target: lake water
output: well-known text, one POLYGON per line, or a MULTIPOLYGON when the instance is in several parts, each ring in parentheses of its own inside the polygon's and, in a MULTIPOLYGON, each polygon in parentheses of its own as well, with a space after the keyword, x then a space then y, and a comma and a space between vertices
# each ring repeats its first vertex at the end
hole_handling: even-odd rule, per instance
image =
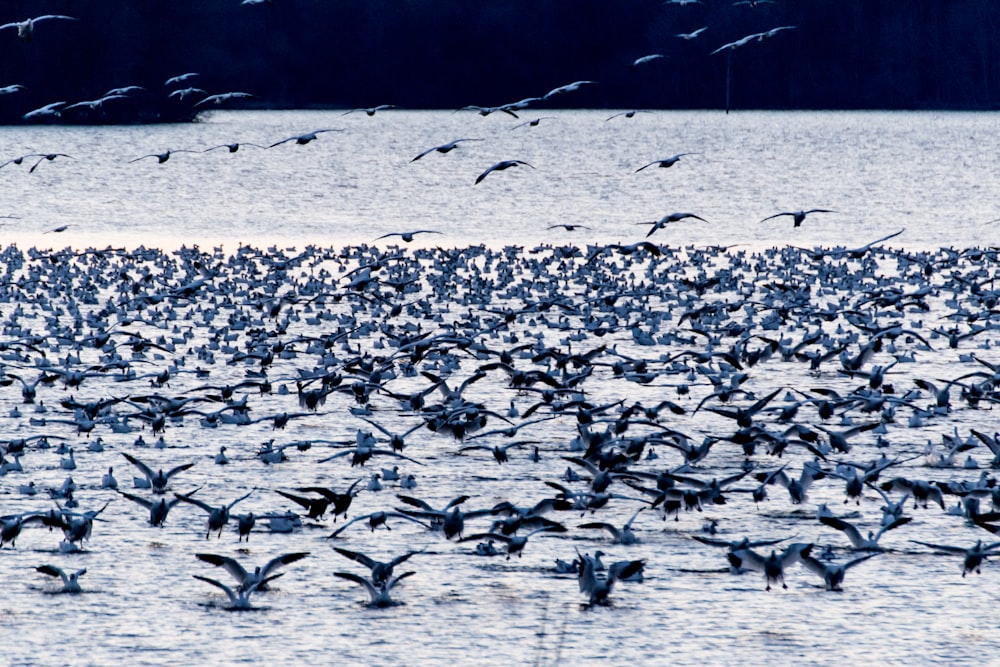
MULTIPOLYGON (((736 483, 726 502, 664 519, 651 507, 636 517, 637 544, 615 545, 605 530, 578 528, 590 520, 622 525, 644 503, 621 479, 609 488, 620 496, 595 513, 551 512, 568 532, 532 535, 522 557, 476 556, 477 540, 458 542, 399 518, 372 532, 363 521, 326 540, 345 519, 306 520, 290 534, 259 528, 241 545, 232 525, 205 539, 205 511, 183 502, 155 529, 145 508, 99 485, 110 466, 124 491, 146 498, 123 451, 164 470, 192 462, 170 485, 215 506, 254 490, 233 512, 304 512, 277 492, 319 485, 341 491, 361 479, 349 518, 405 506, 394 494, 415 496, 438 508, 466 494, 465 510, 487 509, 504 500, 524 507, 556 494, 549 481, 583 492, 587 483, 561 480, 576 450, 577 411, 540 407, 517 437, 529 442, 499 466, 489 451, 459 448, 510 443, 501 433, 464 441, 419 427, 406 437, 408 461, 379 454, 358 468, 330 442, 354 442, 360 428, 384 435, 351 411, 362 407, 351 392, 333 391, 324 405, 276 431, 268 421, 207 427, 197 412, 168 421, 161 439, 136 415, 153 394, 204 398, 261 370, 261 344, 275 354, 265 369, 275 391, 242 388, 252 419, 302 411, 295 389, 303 371, 342 373, 344 388, 360 378, 353 358, 396 354, 403 333, 431 332, 441 349, 413 364, 457 385, 497 358, 468 344, 514 350, 514 367, 539 371, 556 365, 531 356, 545 347, 594 353, 591 375, 580 384, 591 405, 677 402, 685 414, 660 413, 660 424, 701 440, 733 435, 734 420, 705 408, 736 409, 779 389, 769 408, 821 388, 847 395, 868 381, 846 373, 836 354, 818 368, 777 355, 741 370, 693 351, 763 347, 771 336, 789 346, 816 330, 855 355, 874 336, 855 324, 866 315, 908 330, 886 336, 863 370, 895 363, 885 378, 902 398, 922 379, 940 385, 970 372, 991 378, 998 336, 987 301, 997 269, 996 254, 947 255, 939 247, 985 247, 997 242, 1000 186, 992 114, 655 112, 605 121, 612 112, 546 111, 536 128, 498 114, 392 111, 374 115, 292 111, 220 112, 189 125, 125 127, 10 127, 0 129, 5 157, 58 152, 72 156, 2 167, 6 282, 0 294, 7 385, 0 386, 0 423, 8 438, 49 435, 51 449, 30 442, 21 471, 0 476, 0 516, 53 509, 48 495, 26 496, 19 487, 57 488, 71 474, 81 512, 106 507, 82 553, 59 553, 60 533, 33 523, 2 549, 4 661, 12 665, 344 663, 374 665, 667 663, 980 664, 1000 648, 992 621, 1000 572, 993 562, 962 578, 961 558, 911 541, 968 547, 993 535, 933 505, 903 512, 913 520, 881 537, 887 551, 849 571, 842 592, 827 592, 818 578, 796 564, 770 593, 760 573, 730 574, 724 550, 693 540, 714 519, 724 540, 782 538, 834 547, 835 563, 855 558, 846 537, 815 519, 818 504, 877 533, 883 499, 873 490, 845 505, 842 479, 818 479, 801 505, 776 485, 758 507, 751 475, 736 483), (251 567, 282 553, 310 552, 252 600, 256 611, 228 612, 222 592, 191 575, 231 579, 193 554, 231 555, 251 567), (608 606, 585 607, 574 575, 555 572, 555 561, 598 550, 606 560, 644 559, 645 582, 619 582, 608 606), (385 559, 420 550, 395 570, 416 572, 393 592, 397 607, 367 608, 365 590, 333 572, 367 573, 331 545, 385 559), (932 272, 877 248, 865 258, 836 254, 812 259, 786 246, 852 249, 901 230, 886 246, 937 258, 932 272), (82 435, 62 400, 115 400, 107 414, 130 417, 131 433, 102 424, 82 435), (704 217, 668 224, 649 239, 665 246, 663 255, 598 253, 602 245, 640 242, 652 221, 675 211, 704 217), (105 368, 111 349, 69 345, 105 327, 138 376, 122 378, 105 368), (237 143, 267 145, 314 130, 339 128, 306 144, 174 154, 163 163, 143 155, 237 143), (23 403, 21 387, 53 369, 91 370, 79 386, 39 384, 35 403, 23 403), (86 570, 79 595, 53 594, 59 584, 33 569, 44 564, 86 570), (395 465, 416 477, 416 489, 366 490, 370 474, 395 465), (27 248, 141 247, 165 252, 27 257, 27 248), (275 445, 310 442, 280 463, 264 464, 255 454, 272 438, 275 445), (643 358, 657 375, 651 382, 629 381, 612 363, 643 358), (718 402, 709 376, 753 393, 718 402), (826 208, 793 229, 790 216, 759 222, 778 212, 826 208), (407 246, 396 236, 356 251, 383 234, 432 229, 407 246), (532 164, 497 172, 474 184, 486 167, 511 158, 532 164), (457 138, 473 138, 449 154, 414 155, 457 138), (722 302, 732 306, 716 319, 692 314, 699 306, 722 302), (124 332, 143 334, 159 346, 136 352, 124 332), (74 447, 76 469, 64 470, 58 444, 74 447), (279 296, 290 296, 274 319, 259 310, 279 296), (686 151, 670 169, 638 167, 686 151), (348 287, 371 264, 376 284, 348 287), (170 386, 154 386, 154 374, 170 368, 170 386), (172 251, 196 245, 198 264, 172 251), (948 331, 975 333, 948 346, 948 331), (417 279, 397 292, 388 279, 417 279), (212 463, 222 445, 233 462, 212 463), (578 245, 579 255, 545 246, 578 245), (698 249, 733 245, 728 253, 698 249)), ((926 446, 941 454, 948 435, 970 444, 1000 427, 988 400, 972 408, 953 387, 950 410, 923 415, 934 399, 927 389, 908 396, 885 427, 852 436, 850 453, 829 453, 828 462, 900 458, 883 476, 972 483, 988 470, 993 454, 981 443, 956 453, 954 466, 930 466, 926 446)), ((401 353, 368 401, 373 421, 399 434, 427 419, 395 398, 431 387, 428 376, 409 375, 401 353)), ((500 428, 512 402, 522 415, 539 401, 538 393, 513 389, 502 369, 491 367, 462 396, 495 413, 483 431, 500 428)), ((746 459, 740 446, 723 439, 686 474, 706 480, 737 474, 746 459)), ((807 403, 794 422, 838 430, 879 418, 846 403, 826 422, 807 403)), ((754 471, 799 473, 814 455, 795 445, 780 459, 757 449, 754 471)), ((680 466, 681 453, 659 444, 631 470, 653 473, 680 466)), ((468 519, 465 535, 488 531, 490 516, 468 519)), ((776 412, 761 412, 754 422, 782 431, 776 412)), ((626 435, 657 432, 655 424, 634 424, 626 435)), ((225 405, 203 399, 191 406, 208 413, 225 405)))

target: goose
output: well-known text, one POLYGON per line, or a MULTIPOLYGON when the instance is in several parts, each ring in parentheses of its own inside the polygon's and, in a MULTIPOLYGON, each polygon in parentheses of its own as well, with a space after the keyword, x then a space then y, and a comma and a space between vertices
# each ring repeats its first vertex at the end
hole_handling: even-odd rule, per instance
POLYGON ((245 591, 252 587, 256 590, 263 591, 268 590, 266 582, 273 579, 272 573, 282 567, 303 559, 311 554, 307 552, 293 552, 280 555, 271 559, 263 566, 256 566, 252 573, 236 560, 230 557, 206 553, 195 553, 196 558, 202 561, 224 569, 237 581, 237 590, 245 591))
POLYGON ((84 568, 68 574, 60 568, 52 565, 47 564, 36 567, 36 571, 51 577, 59 577, 62 581, 62 588, 56 592, 73 594, 82 592, 79 580, 88 570, 84 568))
POLYGON ((587 80, 581 80, 554 88, 544 95, 542 99, 547 100, 554 96, 571 92, 575 92, 585 85, 591 85, 596 84, 599 82, 587 80))
POLYGON ((785 216, 790 216, 793 220, 793 227, 799 227, 804 221, 807 215, 815 213, 832 213, 837 212, 829 209, 815 208, 814 209, 782 212, 769 216, 759 221, 763 222, 785 216))
POLYGON ((522 127, 536 127, 544 120, 554 119, 556 117, 550 116, 541 116, 519 123, 515 125, 510 128, 512 130, 518 129, 522 127))
POLYGON ((475 184, 478 184, 484 180, 487 176, 495 171, 501 171, 509 168, 523 165, 535 169, 532 165, 524 161, 515 159, 511 160, 504 160, 496 163, 481 173, 475 180, 475 184))
POLYGON ((800 560, 806 569, 823 578, 826 590, 831 591, 842 591, 842 585, 847 570, 865 561, 878 555, 877 553, 873 553, 855 559, 843 564, 824 563, 810 556, 803 556, 800 560))
POLYGON ((252 94, 243 92, 226 92, 228 93, 216 94, 206 97, 194 104, 194 107, 198 107, 207 104, 221 105, 223 103, 235 99, 255 98, 257 96, 252 94))
POLYGON ((818 518, 820 522, 844 533, 851 542, 855 550, 880 551, 885 550, 878 543, 883 534, 908 523, 912 521, 912 517, 899 517, 887 524, 881 526, 878 532, 869 531, 867 537, 863 536, 857 527, 844 519, 834 516, 827 511, 819 514, 818 518))
POLYGON ((531 531, 524 535, 507 535, 489 532, 485 533, 479 533, 462 538, 458 541, 481 540, 486 540, 491 539, 497 541, 501 541, 507 543, 506 554, 506 560, 510 560, 510 557, 515 554, 520 558, 523 556, 523 551, 529 538, 534 535, 545 532, 565 532, 566 528, 560 525, 553 526, 545 526, 531 531))
POLYGON ((384 104, 373 107, 350 109, 340 115, 345 116, 357 112, 362 112, 371 117, 375 115, 379 111, 387 110, 397 108, 397 106, 392 104, 384 104))
POLYGON ((0 95, 6 95, 13 94, 25 89, 25 86, 21 84, 13 84, 1 87, 0 88, 0 95))
POLYGON ((245 499, 252 495, 255 489, 251 489, 251 491, 228 504, 214 507, 205 502, 183 494, 175 494, 176 498, 187 503, 198 506, 209 514, 207 521, 206 540, 210 537, 211 532, 218 531, 217 537, 221 538, 221 533, 223 529, 229 522, 230 512, 235 505, 245 499))
POLYGON ((460 142, 473 141, 483 141, 483 139, 475 138, 458 138, 444 144, 438 145, 425 150, 412 159, 411 162, 417 161, 429 154, 433 152, 437 152, 442 154, 446 154, 459 147, 460 142))
POLYGON ((686 41, 690 41, 695 39, 703 32, 707 29, 707 25, 691 32, 685 33, 679 33, 674 36, 682 39, 686 41))
POLYGON ((633 66, 638 66, 652 62, 666 57, 663 54, 655 53, 644 56, 638 58, 633 61, 633 66))
POLYGON ((105 102, 117 99, 125 99, 127 96, 120 94, 107 94, 97 99, 83 101, 68 105, 61 110, 65 112, 71 109, 87 107, 91 110, 96 110, 101 108, 105 102))
POLYGON ((200 76, 199 73, 192 72, 188 72, 168 78, 164 83, 164 86, 170 86, 185 82, 195 77, 200 76))
POLYGON ((225 584, 217 580, 199 575, 191 575, 196 579, 203 581, 219 588, 226 594, 230 604, 229 610, 249 610, 253 609, 250 603, 250 597, 260 586, 283 575, 277 574, 252 585, 245 589, 239 588, 235 591, 225 584))
POLYGON ((334 551, 347 558, 360 563, 371 570, 370 575, 371 581, 374 585, 379 586, 389 581, 392 577, 393 571, 396 566, 404 562, 414 555, 423 551, 411 551, 396 557, 390 561, 386 562, 378 561, 362 553, 345 549, 338 547, 334 547, 334 551))
MULTIPOLYGON (((158 527, 162 527, 171 509, 181 502, 180 498, 176 498, 168 501, 164 498, 153 500, 118 490, 119 494, 132 501, 149 509, 149 517, 148 521, 151 526, 158 527)), ((194 494, 198 489, 184 495, 189 496, 194 494)))
POLYGON ((578 528, 591 529, 603 529, 611 533, 613 544, 630 545, 636 543, 639 539, 632 530, 632 524, 645 507, 640 507, 620 529, 616 526, 612 524, 603 522, 591 522, 579 525, 578 528))
POLYGON ((770 591, 772 583, 780 582, 783 588, 788 589, 784 579, 785 568, 801 560, 808 555, 814 545, 810 543, 792 543, 780 555, 774 550, 766 557, 747 547, 730 552, 730 560, 737 559, 743 567, 764 573, 766 584, 765 590, 770 591))
POLYGON ((158 164, 162 164, 169 160, 172 155, 178 153, 196 153, 200 151, 182 149, 169 149, 160 153, 148 154, 129 160, 128 163, 136 162, 151 157, 157 159, 158 164))
POLYGON ((56 19, 77 21, 77 18, 63 15, 55 15, 49 14, 27 19, 21 21, 17 21, 0 25, 0 30, 8 28, 16 28, 18 37, 25 42, 33 39, 35 24, 41 21, 56 19))
POLYGON ((652 161, 636 169, 633 173, 638 173, 654 165, 661 168, 668 168, 679 162, 682 157, 690 155, 695 155, 698 153, 686 152, 682 152, 666 158, 652 161))
POLYGON ((267 147, 251 142, 234 142, 217 145, 207 148, 200 152, 207 152, 225 147, 229 153, 236 153, 240 148, 249 146, 264 149, 267 147))
POLYGON ((373 533, 378 526, 384 526, 388 530, 392 530, 388 523, 388 518, 394 518, 405 519, 420 525, 428 529, 432 527, 418 519, 399 512, 376 511, 372 513, 357 517, 345 523, 339 528, 325 538, 328 539, 335 539, 345 530, 352 525, 360 521, 367 521, 370 529, 373 533))
POLYGON ((330 128, 326 129, 321 129, 293 136, 287 138, 276 142, 270 145, 269 149, 285 143, 294 141, 298 145, 304 145, 310 143, 318 138, 317 134, 328 132, 339 132, 344 131, 343 128, 330 128))
MULTIPOLYGON (((154 472, 151 467, 127 452, 122 452, 123 456, 143 473, 145 481, 154 493, 161 494, 165 493, 171 478, 180 473, 193 467, 195 463, 188 463, 179 465, 164 473, 162 468, 154 472)), ((144 478, 135 478, 139 480, 144 478)))
POLYGON ((641 225, 652 225, 645 237, 648 238, 668 224, 686 219, 695 219, 707 223, 708 221, 692 213, 686 212, 676 212, 665 215, 656 221, 640 222, 634 224, 641 225))
MULTIPOLYGON (((409 243, 413 241, 415 236, 419 234, 442 234, 442 232, 433 230, 413 230, 415 231, 387 233, 375 238, 374 240, 379 240, 395 236, 399 236, 404 242, 409 243)), ((424 425, 420 424, 418 427, 414 427, 410 432, 424 425)))
POLYGON ((365 578, 350 572, 334 572, 335 576, 360 584, 366 589, 369 595, 369 601, 368 606, 382 608, 396 605, 400 603, 393 600, 390 595, 390 591, 404 579, 416 573, 413 570, 402 574, 392 579, 377 585, 365 578))
POLYGON ((974 571, 980 575, 982 564, 995 549, 1000 548, 1000 542, 995 542, 985 545, 983 544, 982 540, 977 540, 976 544, 969 548, 931 543, 916 540, 910 540, 912 542, 938 550, 963 555, 963 566, 962 575, 963 579, 970 572, 974 571))

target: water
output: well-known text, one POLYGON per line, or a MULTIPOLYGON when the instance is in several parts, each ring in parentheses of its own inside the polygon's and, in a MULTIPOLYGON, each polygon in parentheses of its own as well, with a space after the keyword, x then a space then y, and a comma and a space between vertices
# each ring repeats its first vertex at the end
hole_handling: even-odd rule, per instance
MULTIPOLYGON (((909 540, 968 546, 991 535, 937 509, 906 509, 914 521, 882 536, 889 551, 849 571, 842 593, 828 593, 799 565, 787 572, 788 590, 765 591, 761 574, 729 575, 723 550, 694 541, 706 520, 717 519, 722 539, 785 537, 835 546, 839 563, 851 558, 844 536, 814 520, 819 502, 867 529, 878 528, 880 497, 868 490, 859 505, 843 503, 843 481, 818 480, 801 506, 776 486, 758 509, 748 493, 727 493, 728 503, 663 521, 652 509, 636 519, 640 543, 614 546, 605 531, 577 528, 587 520, 623 524, 640 504, 620 497, 595 514, 553 513, 570 531, 532 536, 522 558, 475 556, 476 540, 455 544, 408 521, 390 520, 391 531, 354 524, 335 541, 323 539, 344 521, 311 522, 289 535, 258 530, 241 546, 232 527, 206 540, 204 511, 181 503, 160 529, 148 526, 146 509, 98 485, 109 465, 128 492, 135 469, 119 454, 127 451, 157 468, 196 462, 171 485, 217 506, 256 488, 233 512, 301 510, 274 492, 318 485, 340 489, 392 464, 417 476, 418 488, 360 492, 349 516, 402 507, 396 492, 423 498, 435 508, 468 493, 467 509, 488 508, 505 499, 526 506, 554 494, 577 430, 573 413, 524 429, 517 437, 540 442, 541 462, 528 458, 532 445, 513 450, 508 464, 421 427, 408 436, 405 453, 423 464, 380 456, 352 469, 349 456, 318 464, 337 450, 320 441, 353 441, 357 429, 374 429, 349 412, 359 405, 349 393, 333 392, 319 412, 295 419, 281 432, 268 422, 203 428, 196 413, 168 423, 162 442, 134 417, 132 434, 98 426, 89 437, 78 435, 59 401, 168 395, 202 396, 241 381, 261 364, 237 360, 255 329, 295 347, 296 356, 276 356, 267 374, 288 396, 245 390, 253 418, 301 410, 294 392, 298 370, 321 364, 299 336, 326 335, 373 321, 441 328, 413 311, 393 319, 376 303, 345 295, 346 273, 373 256, 338 258, 341 248, 393 232, 434 229, 411 244, 432 253, 398 260, 425 277, 421 292, 390 296, 403 303, 429 302, 444 323, 525 305, 513 289, 530 287, 536 299, 564 294, 577 303, 602 288, 574 259, 560 280, 527 278, 527 262, 512 281, 476 251, 452 267, 453 303, 433 298, 430 281, 444 257, 434 246, 580 244, 632 243, 648 230, 635 223, 686 210, 708 219, 670 224, 651 239, 674 247, 748 244, 713 261, 742 277, 741 295, 758 290, 792 259, 768 256, 766 280, 733 257, 775 246, 856 246, 905 228, 889 245, 910 250, 995 243, 998 183, 988 114, 656 113, 604 122, 610 112, 548 112, 538 127, 509 130, 515 119, 440 112, 396 112, 365 116, 300 111, 220 113, 194 125, 110 128, 34 127, 1 129, 8 158, 34 151, 68 153, 28 174, 29 161, 0 170, 7 187, 5 242, 20 247, 199 246, 223 273, 192 302, 167 298, 143 322, 116 327, 175 342, 173 350, 152 349, 134 363, 137 373, 206 368, 209 378, 176 371, 168 387, 153 387, 149 377, 116 383, 107 372, 68 389, 60 382, 37 389, 45 414, 22 402, 19 380, 0 388, 0 422, 10 437, 47 434, 74 447, 78 469, 65 471, 55 450, 32 448, 23 459, 25 471, 0 477, 0 514, 48 510, 53 501, 19 494, 20 484, 56 487, 71 473, 83 511, 106 508, 82 554, 60 554, 58 533, 33 524, 0 552, 7 581, 0 611, 8 636, 3 657, 10 664, 291 664, 335 660, 350 664, 425 665, 500 660, 536 664, 704 662, 766 664, 792 656, 810 664, 976 662, 999 648, 989 625, 999 573, 993 563, 962 579, 960 556, 935 554, 909 540), (221 592, 191 576, 229 577, 195 558, 198 551, 230 555, 249 566, 295 550, 312 556, 285 568, 273 592, 254 595, 255 612, 227 612, 221 592), (272 295, 229 257, 242 245, 273 245, 290 257, 316 243, 315 259, 292 269, 271 289, 307 295, 319 276, 329 297, 285 307, 277 320, 264 319, 252 305, 272 295), (611 560, 645 558, 646 582, 618 584, 609 607, 583 608, 575 576, 555 574, 554 561, 599 549, 611 560), (365 571, 330 549, 331 543, 384 559, 422 549, 396 571, 416 571, 393 595, 404 605, 368 609, 362 588, 332 574, 365 571), (314 129, 341 127, 306 145, 176 154, 163 164, 140 155, 237 141, 267 144, 314 129), (57 584, 33 570, 43 563, 86 570, 80 595, 51 594, 57 584), (277 444, 318 441, 283 463, 264 465, 254 454, 270 438, 277 444), (195 349, 212 345, 213 327, 246 310, 251 324, 217 340, 214 361, 195 349), (459 304, 466 279, 496 281, 496 298, 459 304), (758 223, 781 210, 830 208, 793 230, 789 217, 758 223), (501 159, 522 159, 533 165, 495 173, 473 186, 476 175, 501 159), (412 156, 457 137, 482 138, 446 155, 412 156), (632 173, 648 161, 690 151, 675 167, 632 173), (211 460, 223 444, 234 463, 216 467, 211 460), (589 226, 574 233, 545 229, 560 222, 589 226), (201 312, 210 288, 216 305, 201 312), (106 451, 87 451, 100 436, 106 451)), ((693 250, 631 266, 641 279, 658 283, 658 296, 638 299, 614 318, 653 329, 641 306, 663 314, 656 336, 678 331, 699 341, 639 346, 626 326, 571 342, 583 319, 556 306, 480 338, 490 348, 507 349, 538 334, 546 344, 581 352, 603 345, 664 370, 662 359, 703 343, 680 318, 694 303, 735 298, 727 291, 698 297, 677 278, 694 276, 693 250)), ((902 395, 917 376, 936 382, 985 368, 971 354, 996 364, 992 328, 952 348, 931 329, 969 324, 941 319, 959 306, 948 301, 951 273, 995 275, 995 262, 962 259, 933 274, 929 313, 910 307, 900 319, 933 342, 934 353, 901 335, 895 343, 916 362, 897 364, 888 376, 902 395)), ((687 375, 663 375, 648 385, 618 379, 602 364, 584 384, 593 404, 677 401, 688 414, 661 417, 663 424, 701 438, 732 433, 733 420, 695 407, 713 389, 699 372, 686 396, 675 391, 687 375)), ((123 298, 114 277, 89 304, 78 287, 55 284, 54 262, 30 261, 47 278, 3 295, 4 341, 45 331, 53 314, 65 324, 123 298)), ((980 470, 927 467, 922 448, 952 433, 995 432, 992 410, 965 407, 954 390, 952 414, 929 418, 923 428, 906 428, 907 406, 887 428, 888 454, 918 457, 885 473, 935 480, 976 480, 980 470)), ((804 391, 821 385, 846 394, 865 380, 842 375, 834 358, 816 375, 804 364, 774 358, 750 370, 746 387, 760 397, 779 386, 804 391)), ((491 369, 465 396, 503 413, 512 400, 523 414, 539 397, 509 389, 504 372, 491 369)), ((195 278, 194 268, 168 274, 169 256, 131 259, 124 267, 131 278, 154 274, 139 293, 155 293, 195 278)), ((371 396, 372 419, 397 434, 422 421, 379 391, 371 396)), ((342 363, 358 353, 392 354, 388 336, 364 328, 330 350, 342 363)), ((738 447, 721 442, 692 475, 708 478, 735 474, 744 459, 738 447)), ((441 374, 455 361, 454 386, 490 360, 454 349, 417 366, 441 374)), ((815 304, 861 303, 861 290, 809 278, 815 304)), ((779 460, 757 452, 760 470, 799 471, 812 454, 798 448, 779 460)), ((852 453, 830 458, 869 461, 881 453, 873 433, 852 437, 852 453)), ((4 370, 33 381, 40 352, 27 349, 25 362, 8 350, 4 370)), ((648 472, 680 465, 680 454, 658 445, 659 459, 634 466, 648 472)), ((400 395, 425 388, 429 379, 399 376, 385 385, 400 395)), ((755 332, 799 340, 808 328, 851 327, 837 322, 755 332)), ((54 364, 70 350, 50 338, 40 345, 54 364)), ((907 271, 888 255, 878 255, 881 274, 907 271)), ((81 348, 79 368, 99 364, 100 350, 81 348)), ((607 280, 628 281, 598 260, 591 265, 607 280)), ((469 519, 465 535, 487 530, 489 518, 469 519)), ((992 456, 981 444, 969 454, 985 469, 992 456)), ((829 258, 856 273, 873 269, 853 260, 829 258)), ((815 269, 805 263, 782 279, 791 283, 815 269)), ((277 274, 264 259, 254 259, 258 276, 277 274)), ((611 490, 633 497, 638 493, 616 481, 611 490)), ((804 406, 799 422, 822 423, 804 406)), ((63 264, 82 267, 98 260, 86 256, 63 264)), ((884 350, 865 367, 893 360, 884 350)), ((509 442, 496 435, 465 444, 509 442)), ((222 405, 203 401, 196 408, 208 413, 222 405)), ((118 415, 138 410, 121 402, 118 415)), ((537 366, 516 356, 519 369, 537 366)))

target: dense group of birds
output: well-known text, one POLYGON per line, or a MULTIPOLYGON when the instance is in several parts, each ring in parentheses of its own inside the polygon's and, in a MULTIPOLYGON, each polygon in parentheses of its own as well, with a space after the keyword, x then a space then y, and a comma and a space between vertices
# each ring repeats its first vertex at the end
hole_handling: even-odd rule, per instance
POLYGON ((151 536, 177 520, 189 525, 192 557, 227 570, 236 581, 228 584, 177 563, 226 594, 229 609, 248 609, 285 567, 306 559, 359 563, 370 572, 335 571, 335 576, 365 587, 370 605, 394 605, 397 586, 433 557, 502 558, 515 569, 537 539, 565 541, 565 557, 550 565, 553 576, 577 579, 584 606, 609 603, 616 581, 638 581, 659 567, 660 551, 643 549, 667 534, 721 549, 720 572, 761 571, 768 590, 800 562, 828 590, 841 590, 847 570, 872 558, 913 558, 913 549, 963 556, 954 576, 978 570, 1000 543, 988 541, 1000 528, 1000 490, 988 470, 1000 464, 1000 437, 989 428, 1000 372, 991 351, 996 339, 996 250, 903 252, 880 241, 853 248, 747 250, 636 245, 463 248, 379 246, 224 251, 127 249, 3 250, 1 418, 10 437, 0 444, 0 484, 4 506, 0 547, 52 553, 37 571, 61 579, 61 593, 85 591, 73 562, 101 546, 103 522, 126 522, 151 536), (788 535, 734 533, 742 515, 772 510, 818 538, 790 543, 788 535), (359 531, 405 531, 414 547, 385 561, 349 547, 359 531), (259 530, 288 534, 289 550, 254 569, 239 560, 259 530), (959 544, 940 543, 915 527, 937 515, 969 535, 959 544), (535 500, 496 495, 509 474, 538 480, 535 500), (297 466, 298 486, 266 489, 259 472, 272 466, 297 466), (612 545, 629 558, 606 564, 600 559, 612 545), (840 488, 851 515, 831 509, 840 488))

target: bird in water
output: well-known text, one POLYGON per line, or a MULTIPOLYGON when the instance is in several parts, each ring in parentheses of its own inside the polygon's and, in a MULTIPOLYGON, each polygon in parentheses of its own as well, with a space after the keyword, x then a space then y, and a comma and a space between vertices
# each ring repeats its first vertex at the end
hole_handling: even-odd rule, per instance
POLYGON ((196 558, 202 561, 224 569, 236 580, 239 590, 247 590, 254 586, 254 590, 267 591, 266 582, 273 579, 272 573, 284 566, 298 561, 310 555, 309 552, 293 552, 274 557, 263 566, 258 566, 251 572, 233 558, 214 554, 202 553, 195 554, 196 558))
POLYGON ((81 587, 78 579, 87 573, 87 568, 68 573, 56 566, 46 564, 35 568, 39 572, 51 577, 59 577, 62 581, 62 588, 56 592, 73 594, 81 592, 81 587))
POLYGON ((348 572, 334 572, 335 576, 360 584, 366 589, 369 595, 369 599, 368 606, 382 608, 396 605, 401 603, 393 600, 390 594, 391 590, 395 587, 404 579, 416 573, 413 570, 402 574, 390 580, 384 581, 377 585, 370 580, 356 574, 348 572))

